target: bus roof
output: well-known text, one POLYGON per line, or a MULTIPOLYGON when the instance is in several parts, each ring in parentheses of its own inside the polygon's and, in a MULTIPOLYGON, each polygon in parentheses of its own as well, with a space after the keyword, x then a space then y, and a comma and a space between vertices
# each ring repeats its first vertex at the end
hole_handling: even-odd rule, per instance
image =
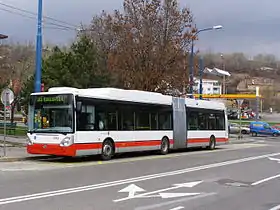
MULTIPOLYGON (((44 92, 34 93, 32 95, 56 94, 73 94, 82 97, 96 98, 100 99, 111 100, 116 100, 134 102, 152 104, 172 105, 172 98, 174 97, 168 95, 164 95, 160 93, 144 91, 136 90, 128 90, 108 87, 104 88, 94 88, 82 89, 67 87, 53 87, 48 90, 48 92, 44 92)), ((210 109, 222 110, 225 109, 225 105, 221 102, 201 100, 186 98, 186 102, 187 107, 207 108, 210 109)))

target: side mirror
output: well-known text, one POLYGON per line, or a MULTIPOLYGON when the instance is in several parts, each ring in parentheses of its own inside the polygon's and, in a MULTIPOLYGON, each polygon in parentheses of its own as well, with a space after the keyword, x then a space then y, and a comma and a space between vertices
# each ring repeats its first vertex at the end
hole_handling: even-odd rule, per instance
POLYGON ((82 102, 80 101, 79 100, 76 104, 76 110, 77 112, 81 112, 82 110, 82 102))

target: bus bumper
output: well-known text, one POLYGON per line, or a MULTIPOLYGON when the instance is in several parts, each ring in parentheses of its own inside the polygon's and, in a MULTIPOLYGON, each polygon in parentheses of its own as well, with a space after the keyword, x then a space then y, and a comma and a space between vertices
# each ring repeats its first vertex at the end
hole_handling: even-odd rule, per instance
POLYGON ((76 148, 74 144, 67 147, 62 147, 58 144, 33 144, 31 145, 27 145, 27 152, 30 154, 43 154, 47 155, 64 156, 72 156, 72 157, 76 156, 76 148))

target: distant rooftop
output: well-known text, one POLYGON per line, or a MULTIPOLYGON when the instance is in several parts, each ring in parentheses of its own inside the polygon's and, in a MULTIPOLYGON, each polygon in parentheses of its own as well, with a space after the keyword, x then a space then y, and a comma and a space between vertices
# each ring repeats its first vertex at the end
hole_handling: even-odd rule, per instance
POLYGON ((0 39, 4 39, 8 38, 8 36, 3 34, 0 34, 0 39))
POLYGON ((227 71, 216 68, 212 69, 208 68, 205 68, 204 71, 204 73, 210 74, 218 76, 231 76, 231 74, 227 71))

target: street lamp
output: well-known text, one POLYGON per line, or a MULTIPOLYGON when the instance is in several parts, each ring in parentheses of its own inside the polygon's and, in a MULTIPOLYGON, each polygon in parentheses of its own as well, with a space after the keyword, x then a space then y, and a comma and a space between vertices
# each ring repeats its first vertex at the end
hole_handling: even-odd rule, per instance
MULTIPOLYGON (((189 60, 190 64, 189 76, 190 88, 190 93, 192 99, 193 97, 193 87, 194 67, 193 61, 194 59, 194 40, 192 39, 191 45, 191 49, 190 62, 189 60)), ((218 30, 223 28, 223 26, 221 25, 218 25, 211 27, 198 30, 194 35, 195 38, 200 32, 214 30, 218 30)))
POLYGON ((34 88, 34 92, 41 92, 41 82, 42 66, 42 9, 43 5, 42 0, 38 0, 38 8, 37 27, 37 32, 36 51, 36 66, 35 75, 34 88))

